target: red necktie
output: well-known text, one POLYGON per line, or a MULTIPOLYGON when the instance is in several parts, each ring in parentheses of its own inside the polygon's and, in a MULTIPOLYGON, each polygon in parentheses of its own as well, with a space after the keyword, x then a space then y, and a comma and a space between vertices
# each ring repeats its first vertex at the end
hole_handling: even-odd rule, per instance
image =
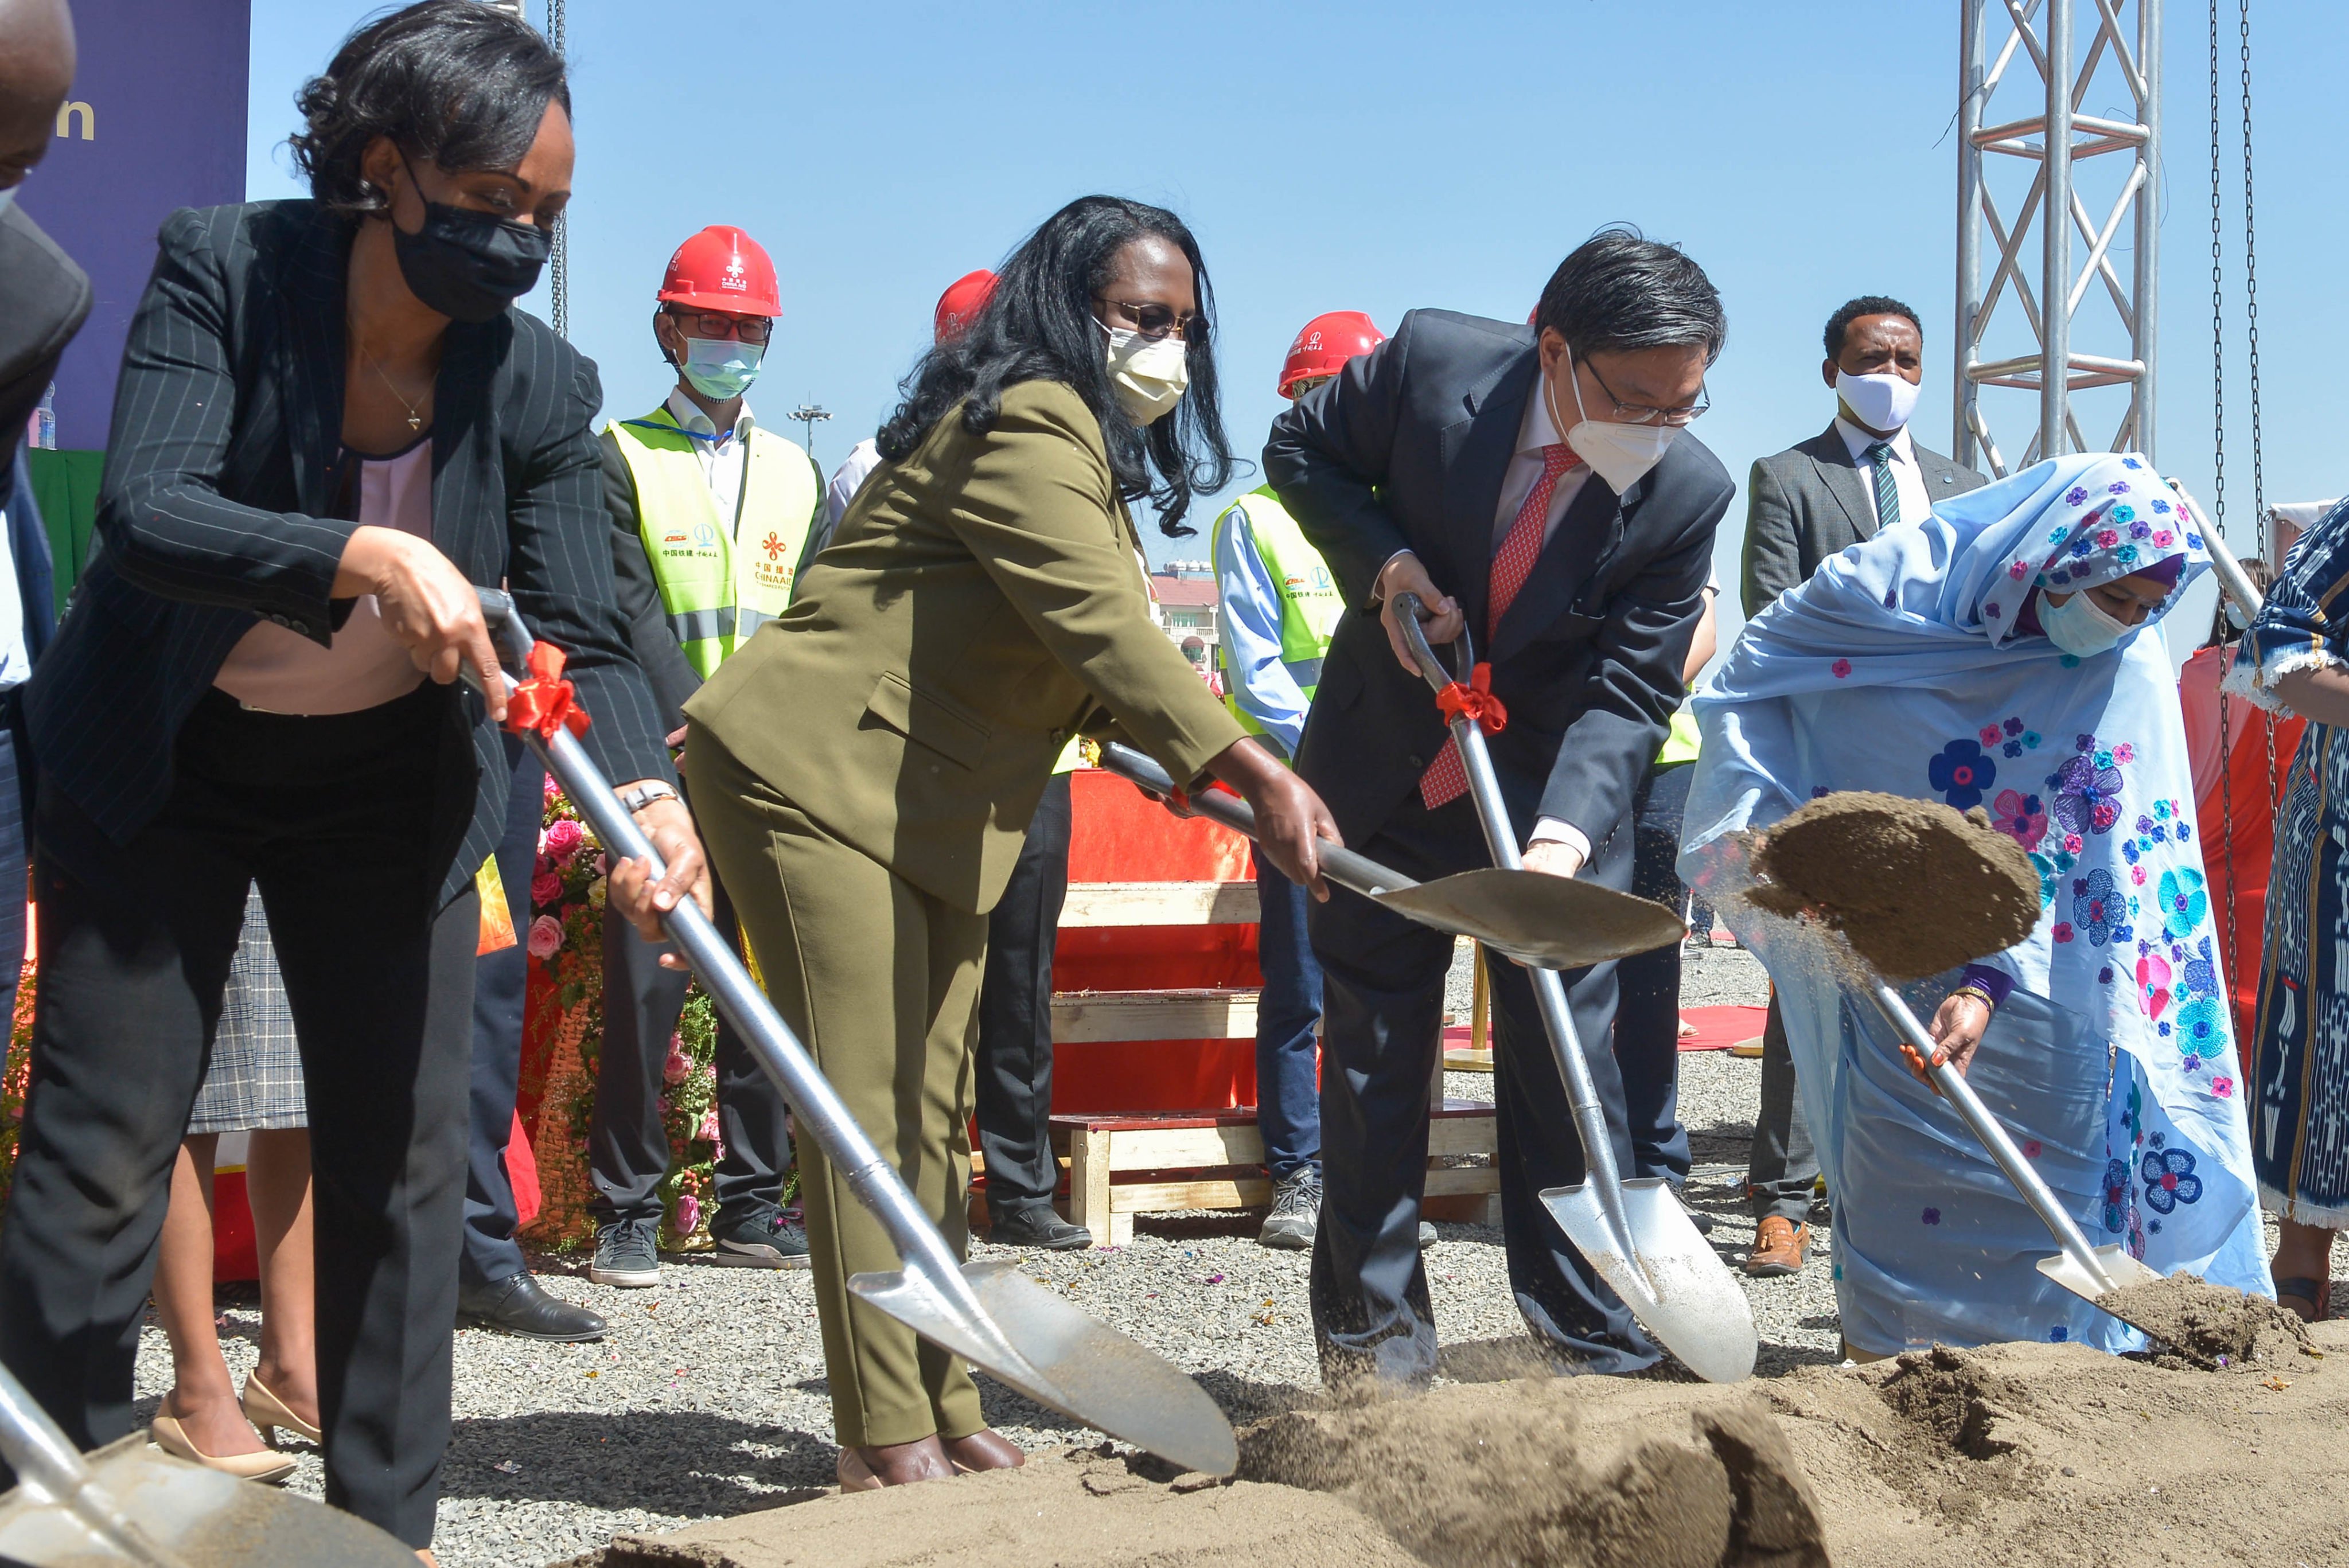
MULTIPOLYGON (((1544 446, 1542 475, 1528 492, 1492 562, 1489 580, 1486 643, 1529 575, 1542 548, 1545 523, 1558 480, 1580 462, 1571 448, 1562 443, 1544 446)), ((1467 779, 1455 740, 1448 735, 1443 749, 1423 774, 1420 788, 1423 805, 1432 811, 1466 792, 1467 779)))

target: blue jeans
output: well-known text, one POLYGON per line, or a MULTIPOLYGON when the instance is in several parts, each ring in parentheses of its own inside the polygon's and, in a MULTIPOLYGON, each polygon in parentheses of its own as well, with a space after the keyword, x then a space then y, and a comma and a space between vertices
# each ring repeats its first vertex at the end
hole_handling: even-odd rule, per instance
POLYGON ((1277 1182, 1307 1167, 1319 1168, 1321 1151, 1316 1033, 1322 1008, 1322 973, 1307 937, 1306 913, 1311 896, 1301 887, 1285 879, 1268 861, 1251 851, 1260 909, 1259 962, 1264 982, 1259 1002, 1257 1040, 1257 1115, 1269 1174, 1277 1182))

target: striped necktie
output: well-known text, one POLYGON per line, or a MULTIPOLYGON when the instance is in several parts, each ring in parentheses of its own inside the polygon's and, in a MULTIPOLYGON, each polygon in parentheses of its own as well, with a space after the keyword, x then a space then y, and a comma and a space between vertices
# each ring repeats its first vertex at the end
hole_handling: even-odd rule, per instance
POLYGON ((1898 525, 1902 521, 1897 483, 1893 470, 1892 447, 1889 441, 1878 440, 1866 449, 1864 455, 1871 464, 1878 530, 1881 531, 1898 525))
MULTIPOLYGON (((1581 462, 1568 444, 1557 443, 1542 448, 1544 469, 1526 496, 1494 558, 1489 573, 1486 637, 1487 642, 1525 583, 1544 546, 1548 510, 1559 480, 1581 462)), ((1447 735, 1443 749, 1423 775, 1420 789, 1423 805, 1432 811, 1467 792, 1467 779, 1455 738, 1447 735)))

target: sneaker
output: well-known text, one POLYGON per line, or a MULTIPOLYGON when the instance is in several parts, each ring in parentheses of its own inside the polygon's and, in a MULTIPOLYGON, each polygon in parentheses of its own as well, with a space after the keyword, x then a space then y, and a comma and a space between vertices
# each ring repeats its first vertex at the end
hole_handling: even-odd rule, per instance
POLYGON ((737 1216, 719 1215, 711 1227, 715 1263, 733 1266, 794 1269, 810 1267, 809 1245, 803 1229, 778 1209, 767 1208, 737 1216))
POLYGON ((657 1249, 657 1220, 618 1220, 598 1226, 595 1256, 587 1271, 591 1283, 619 1288, 641 1288, 659 1285, 661 1277, 657 1249))
POLYGON ((1304 1167, 1276 1182, 1269 1212, 1257 1237, 1260 1245, 1283 1250, 1308 1250, 1314 1244, 1323 1189, 1322 1176, 1317 1168, 1304 1167))

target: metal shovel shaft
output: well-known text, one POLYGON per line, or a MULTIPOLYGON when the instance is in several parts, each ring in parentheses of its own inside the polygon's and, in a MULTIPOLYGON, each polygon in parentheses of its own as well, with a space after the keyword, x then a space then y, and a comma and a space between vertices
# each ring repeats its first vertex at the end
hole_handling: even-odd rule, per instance
POLYGON ((12 1373, 0 1367, 0 1453, 17 1475, 19 1486, 66 1509, 84 1527, 130 1561, 155 1568, 185 1568, 181 1559, 150 1539, 96 1482, 90 1468, 62 1430, 47 1417, 12 1373))
POLYGON ((2182 484, 2173 479, 2168 482, 2199 526, 2199 532, 2222 591, 2242 609, 2247 619, 2257 617, 2263 606, 2263 594, 2240 566, 2240 562, 2204 513, 2202 508, 2182 484))
POLYGON ((1936 1044, 1900 994, 1881 977, 1868 974, 1869 995, 1890 1025, 1927 1061, 1932 1081, 1992 1156, 1993 1161, 2052 1233, 2064 1254, 2095 1284, 2100 1295, 2118 1286, 2076 1223, 1957 1068, 1946 1062, 1933 1066, 1936 1044))

